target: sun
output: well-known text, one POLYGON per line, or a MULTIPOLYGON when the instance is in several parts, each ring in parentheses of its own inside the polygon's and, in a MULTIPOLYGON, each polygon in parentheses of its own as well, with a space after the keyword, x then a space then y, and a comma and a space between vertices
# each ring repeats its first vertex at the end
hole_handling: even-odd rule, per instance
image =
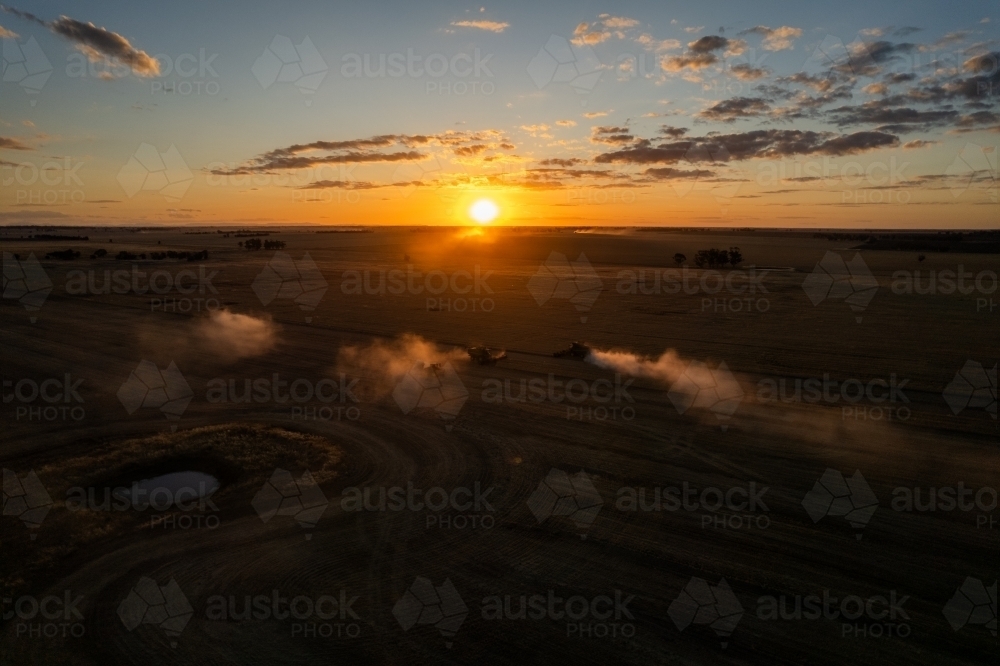
POLYGON ((468 211, 470 217, 479 223, 484 224, 491 222, 497 217, 500 211, 496 203, 489 199, 479 199, 472 204, 468 211))

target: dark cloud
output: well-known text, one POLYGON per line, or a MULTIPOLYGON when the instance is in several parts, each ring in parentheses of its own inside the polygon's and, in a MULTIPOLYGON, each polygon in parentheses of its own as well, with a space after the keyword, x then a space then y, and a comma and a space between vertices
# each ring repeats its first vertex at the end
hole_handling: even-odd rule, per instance
POLYGON ((771 108, 766 99, 760 98, 738 97, 721 101, 703 110, 697 114, 700 118, 725 122, 733 122, 737 119, 761 116, 767 113, 771 108))
POLYGON ((743 80, 756 80, 764 77, 768 75, 768 69, 762 68, 754 67, 748 63, 742 63, 732 66, 729 71, 738 79, 743 80))
POLYGON ((729 43, 728 39, 720 36, 710 35, 701 38, 688 44, 688 48, 691 53, 708 53, 725 48, 729 43))
POLYGON ((847 53, 829 68, 829 73, 850 76, 864 76, 873 77, 878 75, 885 66, 900 60, 905 55, 919 49, 918 45, 911 43, 897 43, 881 40, 879 41, 855 42, 847 46, 847 53))
POLYGON ((19 150, 26 151, 31 149, 30 147, 15 138, 0 136, 0 149, 19 150))
POLYGON ((713 171, 704 169, 684 170, 668 167, 660 167, 658 168, 648 168, 643 171, 643 175, 656 180, 670 180, 695 179, 709 177, 716 175, 713 171))
POLYGON ((585 163, 586 160, 575 158, 562 159, 558 158, 552 158, 550 159, 546 159, 539 162, 540 166, 548 166, 569 167, 585 163))
POLYGON ((838 126, 863 125, 876 125, 881 131, 904 132, 922 130, 949 125, 958 119, 959 113, 954 110, 920 110, 910 107, 892 108, 879 100, 856 106, 843 106, 830 110, 829 115, 838 126))
POLYGON ((702 69, 716 63, 719 59, 715 52, 725 49, 729 53, 737 55, 743 51, 746 43, 741 40, 731 40, 721 36, 709 35, 689 43, 687 52, 681 55, 664 59, 661 64, 662 68, 667 71, 676 72, 686 69, 691 69, 695 70, 702 69))
POLYGON ((431 135, 379 135, 366 138, 336 141, 317 141, 305 144, 297 144, 268 151, 236 167, 213 169, 210 173, 217 175, 247 175, 257 173, 268 173, 280 170, 297 170, 332 164, 390 163, 422 160, 429 154, 416 149, 436 146, 450 148, 456 154, 466 156, 479 155, 489 150, 513 150, 514 145, 505 140, 501 132, 494 130, 486 130, 479 132, 458 132, 452 131, 431 135))
POLYGON ((46 21, 30 13, 0 5, 8 13, 44 26, 52 32, 74 43, 77 49, 94 63, 106 57, 129 67, 134 74, 143 77, 154 77, 160 75, 160 67, 156 59, 141 50, 137 49, 122 35, 96 26, 92 23, 85 23, 63 15, 53 21, 46 21))
POLYGON ((884 77, 883 81, 888 84, 899 84, 913 81, 917 78, 915 74, 911 73, 890 73, 884 77))
POLYGON ((883 132, 869 131, 840 135, 830 132, 767 129, 730 134, 716 134, 680 141, 666 142, 655 146, 648 140, 639 140, 632 146, 596 156, 594 162, 603 163, 674 164, 682 161, 691 162, 739 161, 754 158, 776 158, 798 155, 848 155, 886 147, 899 146, 899 137, 883 132))
POLYGON ((675 72, 685 69, 702 69, 718 62, 718 57, 712 53, 706 53, 704 54, 697 54, 674 56, 663 60, 662 65, 663 69, 668 71, 675 72))
POLYGON ((635 138, 627 127, 603 126, 592 128, 591 142, 615 145, 628 144, 635 140, 635 138))
POLYGON ((380 186, 370 182, 360 181, 328 180, 320 180, 297 189, 310 190, 335 189, 362 190, 367 189, 373 189, 380 186))
POLYGON ((662 125, 658 133, 674 138, 678 138, 684 135, 688 132, 688 128, 682 128, 666 125, 662 125))
POLYGON ((839 78, 838 76, 829 76, 811 75, 804 72, 799 72, 789 76, 781 77, 776 80, 778 84, 795 84, 809 87, 818 92, 826 92, 836 84, 839 78))
POLYGON ((453 152, 458 156, 473 156, 481 154, 488 149, 488 146, 484 144, 472 144, 474 145, 456 147, 453 152))

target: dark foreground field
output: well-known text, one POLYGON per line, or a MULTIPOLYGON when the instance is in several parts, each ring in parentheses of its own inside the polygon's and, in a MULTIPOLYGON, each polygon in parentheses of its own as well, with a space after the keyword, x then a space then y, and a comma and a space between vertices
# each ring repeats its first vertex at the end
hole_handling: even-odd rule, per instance
POLYGON ((266 237, 284 242, 298 273, 286 275, 275 250, 245 251, 223 233, 88 230, 89 241, 15 239, 20 230, 3 234, 5 285, 20 267, 35 301, 8 290, 2 303, 4 515, 0 521, 0 581, 4 597, 0 658, 3 664, 601 663, 686 664, 979 664, 996 659, 997 477, 996 369, 1000 315, 996 255, 864 250, 860 270, 853 242, 787 234, 392 231, 317 234, 301 230, 266 237), (204 501, 162 510, 101 506, 105 490, 177 471, 210 474, 220 487, 204 501), (742 267, 696 268, 698 249, 740 247, 742 267), (585 360, 551 355, 574 340, 620 354, 585 360), (475 344, 509 353, 495 365, 477 365, 461 349, 475 344), (164 272, 159 295, 130 282, 134 272, 164 272), (105 271, 126 270, 128 285, 101 294, 105 271), (794 385, 814 378, 828 395, 794 398, 794 385), (403 288, 379 293, 380 275, 401 270, 403 288), (827 252, 849 262, 847 296, 829 285, 846 284, 827 252), (166 251, 208 252, 208 259, 149 258, 166 251), (690 280, 674 292, 663 276, 667 268, 690 280), (43 257, 69 247, 82 254, 72 261, 43 257), (949 292, 946 273, 971 275, 949 292), (521 382, 540 389, 518 401, 521 382), (247 380, 257 397, 240 403, 247 380), (784 382, 786 401, 767 393, 784 382), (30 265, 37 258, 52 291, 30 265))

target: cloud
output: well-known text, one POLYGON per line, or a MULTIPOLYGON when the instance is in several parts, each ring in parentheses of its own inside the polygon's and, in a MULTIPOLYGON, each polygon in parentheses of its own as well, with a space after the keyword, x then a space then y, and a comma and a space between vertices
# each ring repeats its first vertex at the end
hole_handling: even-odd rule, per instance
POLYGON ((756 34, 763 37, 762 48, 769 51, 779 51, 793 48, 793 41, 802 36, 802 29, 789 26, 782 26, 774 29, 764 26, 758 26, 745 30, 739 33, 740 35, 749 34, 756 34))
POLYGON ((479 132, 451 131, 429 135, 379 135, 367 138, 336 141, 316 141, 306 144, 297 144, 272 150, 257 156, 238 166, 221 166, 209 170, 212 175, 246 175, 284 170, 306 169, 331 164, 350 164, 414 162, 427 158, 429 154, 416 149, 437 147, 449 149, 454 152, 463 147, 469 148, 465 154, 478 154, 493 150, 511 150, 515 148, 498 130, 484 130, 479 132))
POLYGON ((661 64, 663 70, 671 72, 678 72, 686 69, 699 70, 719 62, 716 52, 724 50, 724 55, 729 56, 743 54, 747 44, 742 40, 731 40, 721 36, 713 35, 708 35, 687 44, 688 51, 681 55, 664 59, 661 64))
POLYGON ((636 37, 635 41, 646 48, 657 52, 677 49, 681 47, 681 42, 676 39, 670 39, 658 40, 648 33, 644 33, 636 37))
POLYGON ((899 145, 899 138, 886 132, 871 131, 840 135, 830 132, 768 129, 729 134, 716 134, 653 145, 651 141, 640 139, 631 146, 599 155, 593 160, 597 163, 673 164, 683 161, 692 162, 708 161, 713 163, 721 155, 728 155, 729 161, 740 161, 755 158, 777 158, 798 155, 827 155, 836 156, 853 154, 899 145))
POLYGON ((540 136, 538 135, 546 136, 544 133, 548 131, 551 128, 545 124, 533 124, 531 125, 524 125, 520 126, 520 129, 528 133, 532 136, 540 136))
POLYGON ((612 36, 611 32, 597 28, 591 29, 590 25, 585 22, 581 22, 575 29, 573 35, 572 43, 578 45, 595 45, 607 40, 612 36))
POLYGON ((570 120, 555 120, 555 125, 563 127, 573 127, 577 125, 576 121, 570 120))
POLYGON ((610 29, 624 29, 638 26, 640 22, 638 20, 626 17, 619 17, 602 14, 600 17, 604 26, 610 29))
POLYGON ((586 160, 575 158, 568 158, 564 159, 560 158, 549 158, 551 159, 546 159, 539 162, 540 166, 548 166, 571 167, 576 165, 585 163, 586 160))
POLYGON ((867 85, 862 88, 862 91, 870 95, 884 95, 888 90, 888 86, 884 83, 876 82, 867 85))
POLYGON ((688 132, 688 128, 683 128, 666 125, 662 125, 658 133, 674 138, 678 138, 684 135, 688 132))
POLYGON ((756 80, 765 77, 768 73, 768 69, 754 67, 748 63, 743 63, 732 66, 729 71, 739 80, 756 80))
POLYGON ((471 144, 473 145, 455 147, 453 151, 456 156, 463 157, 470 157, 478 155, 484 152, 488 149, 488 146, 484 144, 471 144))
POLYGON ((16 138, 6 137, 0 136, 0 149, 16 150, 20 150, 24 151, 31 150, 31 148, 16 138))
POLYGON ((884 82, 890 85, 910 82, 916 79, 916 75, 912 73, 890 73, 884 77, 884 82))
POLYGON ((809 87, 818 92, 824 92, 830 89, 836 82, 836 77, 810 75, 804 72, 799 72, 788 76, 777 78, 777 83, 792 83, 809 87))
POLYGON ((904 149, 917 149, 930 146, 935 145, 939 143, 938 141, 920 140, 913 140, 903 144, 902 147, 904 149))
POLYGON ((129 67, 134 74, 141 77, 155 77, 160 75, 159 63, 145 52, 136 48, 122 35, 96 26, 92 23, 85 23, 64 15, 53 21, 45 21, 30 13, 3 6, 4 11, 43 26, 52 32, 74 43, 76 48, 92 62, 98 62, 104 58, 108 58, 129 67))
POLYGON ((582 114, 584 118, 591 119, 602 117, 606 117, 610 112, 599 111, 597 112, 586 112, 582 114))
POLYGON ((499 22, 487 20, 463 20, 450 22, 452 26, 459 27, 470 28, 488 31, 496 33, 501 33, 511 25, 506 22, 499 22))
POLYGON ((970 31, 960 30, 958 31, 949 32, 931 44, 921 46, 919 50, 924 51, 935 52, 943 49, 949 46, 960 43, 966 39, 971 33, 970 31))
POLYGON ((667 71, 674 72, 678 72, 686 69, 697 70, 706 68, 718 62, 718 57, 712 53, 706 53, 702 54, 686 54, 665 59, 662 63, 662 68, 667 71))
POLYGON ((358 190, 373 189, 380 186, 371 182, 359 181, 329 180, 320 180, 303 186, 297 189, 308 190, 316 190, 335 189, 358 190))
POLYGON ((612 145, 618 145, 630 143, 635 139, 627 127, 603 126, 592 128, 592 132, 591 141, 595 143, 602 143, 612 145))
POLYGON ((766 114, 771 108, 767 101, 762 98, 738 97, 721 101, 698 113, 697 116, 704 119, 726 122, 733 122, 737 119, 755 117, 766 114))
POLYGON ((883 101, 879 100, 856 106, 843 106, 830 110, 829 115, 838 126, 859 125, 863 124, 876 125, 881 131, 904 132, 920 130, 947 125, 958 119, 959 113, 954 110, 920 110, 909 107, 889 107, 883 101))
POLYGON ((18 36, 17 34, 7 29, 0 25, 0 38, 17 38, 18 36))
POLYGON ((690 26, 684 28, 684 31, 691 34, 695 33, 700 32, 704 30, 705 26, 690 26))
POLYGON ((666 180, 695 179, 714 176, 714 172, 702 169, 686 170, 682 170, 671 167, 660 167, 658 168, 648 168, 643 171, 643 175, 656 180, 666 180))
POLYGON ((725 48, 729 44, 729 40, 721 36, 709 35, 689 43, 688 48, 691 53, 707 53, 725 48))

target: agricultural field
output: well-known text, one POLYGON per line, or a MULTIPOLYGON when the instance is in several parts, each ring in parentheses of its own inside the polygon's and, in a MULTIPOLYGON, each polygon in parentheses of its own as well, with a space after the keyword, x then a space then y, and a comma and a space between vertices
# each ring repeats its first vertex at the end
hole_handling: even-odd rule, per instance
POLYGON ((5 593, 0 655, 3 664, 600 663, 665 664, 982 664, 996 656, 997 478, 996 362, 1000 348, 1000 256, 952 246, 947 252, 868 248, 864 241, 805 231, 471 228, 255 228, 202 227, 33 229, 9 227, 0 232, 4 266, 1 460, 4 498, 0 535, 0 585, 5 593), (708 249, 724 249, 734 262, 695 262, 708 249), (260 249, 243 249, 250 237, 266 241, 260 249))

